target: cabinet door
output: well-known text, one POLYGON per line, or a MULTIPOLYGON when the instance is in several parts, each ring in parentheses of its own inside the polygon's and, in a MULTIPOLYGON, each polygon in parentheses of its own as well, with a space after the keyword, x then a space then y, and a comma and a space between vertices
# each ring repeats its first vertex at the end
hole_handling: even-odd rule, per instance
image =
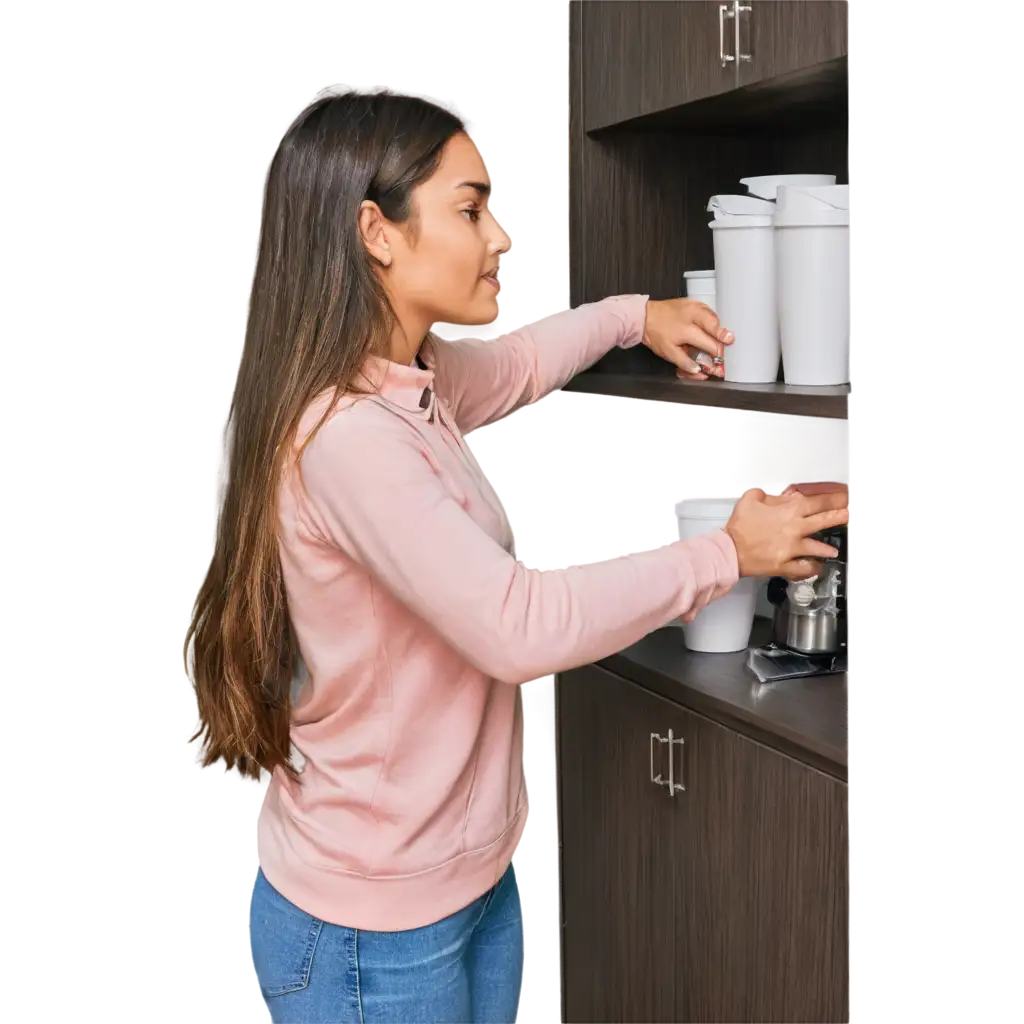
POLYGON ((640 115, 642 111, 641 86, 643 55, 641 37, 644 2, 621 0, 582 0, 581 35, 581 73, 579 87, 582 100, 584 129, 588 130, 640 115))
MULTIPOLYGON (((683 736, 689 713, 600 668, 589 666, 558 675, 556 685, 559 778, 559 830, 561 863, 563 987, 564 1020, 598 1022, 677 1021, 675 980, 680 961, 687 956, 677 929, 672 877, 682 853, 669 846, 674 822, 677 833, 687 832, 685 791, 670 796, 667 787, 651 781, 653 749, 654 774, 669 779, 669 745, 652 739, 651 734, 683 736)), ((680 744, 673 744, 673 778, 678 783, 681 765, 680 744)))
POLYGON ((848 1021, 848 962, 847 785, 691 712, 687 729, 686 817, 679 819, 673 849, 687 848, 681 862, 692 869, 672 874, 677 889, 673 901, 701 941, 689 944, 685 987, 679 991, 679 1021, 848 1021))
POLYGON ((649 8, 643 19, 644 70, 642 96, 643 113, 650 113, 713 96, 736 88, 738 83, 736 61, 722 61, 722 55, 732 55, 732 20, 725 17, 731 5, 703 0, 684 0, 684 2, 654 2, 643 5, 649 8))
POLYGON ((750 58, 737 60, 739 84, 744 85, 811 68, 847 54, 847 3, 843 0, 740 0, 752 10, 739 12, 740 53, 750 58))

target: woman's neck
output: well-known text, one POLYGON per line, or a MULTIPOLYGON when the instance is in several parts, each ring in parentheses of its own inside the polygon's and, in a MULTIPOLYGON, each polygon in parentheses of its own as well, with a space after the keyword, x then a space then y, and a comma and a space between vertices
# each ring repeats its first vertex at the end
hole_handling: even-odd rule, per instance
POLYGON ((432 325, 428 318, 414 310, 400 308, 392 301, 395 307, 398 321, 392 329, 388 357, 391 361, 405 365, 411 365, 432 325))

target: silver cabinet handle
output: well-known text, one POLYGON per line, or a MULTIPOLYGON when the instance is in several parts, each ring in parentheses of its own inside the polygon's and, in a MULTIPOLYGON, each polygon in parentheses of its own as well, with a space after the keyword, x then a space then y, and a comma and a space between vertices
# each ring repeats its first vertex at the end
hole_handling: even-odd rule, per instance
MULTIPOLYGON (((724 22, 726 18, 735 18, 735 12, 734 8, 738 4, 738 0, 733 0, 733 4, 729 5, 725 4, 719 4, 719 13, 720 61, 723 68, 735 59, 733 55, 725 54, 725 35, 724 22)), ((738 30, 737 28, 736 38, 738 43, 738 30)))
MULTIPOLYGON (((682 781, 677 784, 674 780, 674 769, 673 744, 679 743, 685 750, 683 738, 674 739, 671 727, 667 739, 654 732, 650 733, 650 767, 651 781, 659 785, 666 785, 669 789, 670 796, 674 796, 676 791, 685 791, 685 785, 682 781), (660 772, 655 776, 654 767, 654 742, 656 738, 660 743, 669 743, 669 780, 662 780, 660 772)), ((681 766, 686 762, 682 759, 681 766)))
POLYGON ((743 5, 738 0, 734 0, 734 52, 736 61, 745 61, 749 62, 752 58, 751 54, 744 54, 741 51, 740 36, 740 17, 741 13, 751 14, 753 7, 749 4, 743 5))
POLYGON ((653 744, 656 739, 660 742, 666 742, 664 738, 660 737, 657 733, 652 732, 650 735, 650 771, 651 781, 662 786, 664 783, 659 772, 656 776, 654 770, 654 748, 653 744))
POLYGON ((669 789, 670 795, 674 796, 675 790, 685 791, 685 785, 681 780, 679 784, 674 782, 674 771, 673 769, 674 761, 672 745, 677 742, 681 747, 681 779, 684 762, 684 738, 673 739, 672 729, 669 729, 668 744, 669 742, 669 789))

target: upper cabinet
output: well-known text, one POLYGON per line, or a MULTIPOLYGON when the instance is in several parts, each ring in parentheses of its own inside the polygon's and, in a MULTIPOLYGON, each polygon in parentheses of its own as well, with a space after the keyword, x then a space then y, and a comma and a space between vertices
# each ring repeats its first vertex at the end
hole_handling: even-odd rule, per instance
POLYGON ((590 0, 571 0, 580 7, 582 90, 584 98, 583 125, 588 131, 637 117, 642 109, 640 91, 645 77, 641 73, 643 54, 642 35, 644 23, 651 5, 647 0, 610 0, 596 4, 590 0))
POLYGON ((731 5, 707 0, 669 0, 668 4, 654 1, 640 3, 644 10, 641 36, 643 67, 642 114, 653 114, 683 103, 689 103, 735 89, 738 81, 733 49, 735 38, 731 5))
POLYGON ((585 131, 594 131, 734 92, 738 88, 800 72, 812 72, 804 78, 828 78, 835 87, 840 67, 818 68, 846 56, 846 3, 833 0, 737 0, 728 3, 705 0, 585 0, 582 5, 582 101, 585 131))
POLYGON ((739 56, 737 62, 738 85, 747 85, 801 72, 818 75, 839 74, 839 65, 834 70, 820 67, 847 55, 847 3, 827 0, 745 0, 732 5, 738 33, 734 34, 734 43, 739 42, 739 56))

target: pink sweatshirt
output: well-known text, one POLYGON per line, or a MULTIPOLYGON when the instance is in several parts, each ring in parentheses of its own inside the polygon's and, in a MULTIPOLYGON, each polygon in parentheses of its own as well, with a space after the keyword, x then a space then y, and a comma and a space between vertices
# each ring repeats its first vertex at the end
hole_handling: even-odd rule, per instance
MULTIPOLYGON (((642 341, 648 295, 622 295, 563 311, 490 341, 424 342, 419 354, 427 369, 370 356, 363 370, 367 380, 381 385, 381 396, 344 395, 301 459, 301 474, 285 467, 279 501, 280 548, 289 609, 308 676, 293 706, 292 742, 306 760, 297 786, 278 768, 270 782, 258 821, 258 858, 268 880, 289 900, 323 921, 355 928, 394 931, 428 925, 464 907, 492 886, 508 866, 525 825, 529 804, 522 768, 523 725, 520 683, 607 657, 727 592, 738 580, 735 547, 724 531, 601 562, 549 572, 530 569, 516 559, 512 531, 502 507, 463 436, 549 394, 616 346, 630 347, 642 341)), ((330 402, 327 393, 311 403, 298 432, 303 439, 330 402)))

